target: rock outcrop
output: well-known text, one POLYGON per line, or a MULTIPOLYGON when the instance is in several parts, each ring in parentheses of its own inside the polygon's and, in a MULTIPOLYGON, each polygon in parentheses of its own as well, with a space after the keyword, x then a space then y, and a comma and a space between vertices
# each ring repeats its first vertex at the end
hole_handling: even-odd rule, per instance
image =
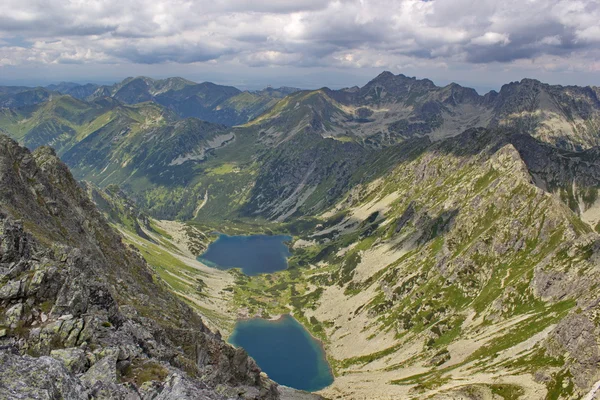
POLYGON ((122 243, 121 238, 105 221, 62 163, 49 148, 42 147, 31 153, 4 136, 0 136, 0 292, 0 397, 11 399, 33 398, 160 399, 276 399, 280 397, 277 385, 266 377, 243 349, 234 349, 206 327, 199 316, 167 290, 136 251, 122 243))

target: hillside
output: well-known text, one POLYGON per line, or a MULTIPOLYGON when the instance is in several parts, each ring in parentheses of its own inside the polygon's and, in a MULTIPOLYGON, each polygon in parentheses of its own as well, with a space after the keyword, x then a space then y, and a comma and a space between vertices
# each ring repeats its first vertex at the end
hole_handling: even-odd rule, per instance
POLYGON ((95 92, 90 95, 89 99, 101 98, 108 96, 127 104, 134 104, 149 101, 153 101, 173 111, 181 118, 195 117, 209 122, 231 126, 245 123, 272 107, 278 100, 298 89, 288 88, 282 88, 276 89, 268 88, 261 91, 242 91, 234 87, 219 85, 210 82, 196 83, 180 78, 172 78, 157 80, 145 77, 128 78, 114 85, 98 87, 95 92))
POLYGON ((180 399, 187 398, 225 399, 243 392, 246 399, 279 399, 277 385, 260 375, 260 370, 243 350, 232 348, 206 327, 199 316, 174 296, 148 266, 140 254, 123 244, 122 239, 104 220, 51 149, 43 147, 31 153, 4 136, 0 136, 0 179, 3 189, 0 200, 0 218, 2 225, 0 264, 1 365, 0 386, 9 398, 38 397, 49 393, 62 398, 111 398, 115 397, 180 399))
POLYGON ((427 136, 435 140, 454 136, 469 128, 480 127, 507 127, 516 132, 529 134, 556 146, 570 150, 580 150, 599 145, 600 93, 598 88, 550 85, 531 79, 525 79, 502 86, 500 92, 492 91, 482 96, 473 89, 464 87, 454 83, 440 88, 428 79, 420 79, 384 72, 363 86, 339 90, 323 89, 292 94, 252 123, 271 128, 270 137, 293 134, 309 126, 325 137, 331 137, 341 140, 353 140, 375 148, 388 146, 409 138, 427 136))
MULTIPOLYGON (((453 84, 441 87, 426 79, 418 79, 384 72, 362 87, 336 90, 297 91, 291 88, 267 89, 257 92, 242 92, 234 88, 206 83, 198 84, 179 78, 156 80, 148 78, 131 78, 109 87, 97 88, 98 101, 82 101, 63 95, 34 106, 1 109, 0 129, 30 148, 45 144, 54 146, 79 179, 89 180, 101 186, 119 184, 140 207, 159 218, 198 219, 264 218, 283 221, 293 216, 313 215, 330 207, 351 187, 362 180, 356 173, 362 171, 371 179, 394 165, 396 154, 456 135, 472 127, 498 128, 533 137, 566 151, 589 149, 600 144, 597 121, 600 110, 597 88, 552 86, 529 79, 504 85, 498 93, 492 92, 482 96, 472 89, 453 84), (182 117, 194 115, 211 121, 214 110, 227 114, 234 110, 252 110, 251 115, 263 114, 242 126, 230 128, 233 123, 228 117, 223 120, 225 125, 213 125, 182 117), (376 170, 360 168, 366 163, 374 163, 376 170)), ((560 189, 566 199, 573 190, 563 182, 560 189)), ((580 212, 596 220, 580 200, 580 212)), ((253 117, 248 113, 241 122, 253 117)))
MULTIPOLYGON (((411 139, 382 152, 371 152, 346 180, 334 179, 328 182, 333 194, 338 181, 342 189, 325 214, 309 210, 289 217, 290 223, 264 226, 283 232, 294 232, 294 251, 287 271, 255 277, 236 276, 229 284, 233 294, 229 307, 240 315, 273 315, 290 312, 324 342, 337 380, 321 393, 327 398, 387 398, 390 394, 402 398, 474 398, 497 395, 503 398, 581 398, 600 378, 600 371, 595 367, 598 285, 600 237, 595 231, 598 200, 594 193, 598 189, 596 148, 581 152, 563 151, 529 136, 502 130, 472 129, 452 138, 433 143, 425 139, 411 139)), ((287 151, 311 149, 300 142, 292 142, 287 151)), ((287 164, 274 160, 272 170, 277 172, 287 164)), ((271 187, 285 191, 285 178, 271 187)), ((260 228, 239 226, 243 232, 256 232, 260 228)), ((258 179, 254 190, 267 196, 258 179)), ((347 160, 353 158, 335 150, 334 155, 347 160)), ((341 143, 331 139, 317 138, 316 142, 341 143)), ((274 204, 267 212, 278 210, 274 204)))
POLYGON ((87 180, 86 189, 113 226, 144 256, 168 296, 175 296, 206 317, 207 325, 228 335, 236 318, 290 313, 323 342, 335 376, 334 384, 319 393, 328 398, 402 398, 579 399, 600 381, 597 310, 600 239, 598 88, 551 86, 529 79, 504 85, 500 91, 483 95, 455 84, 439 87, 432 82, 384 72, 361 88, 306 91, 266 89, 271 99, 283 96, 253 120, 234 127, 181 116, 179 106, 159 104, 159 98, 190 105, 199 112, 221 104, 248 109, 262 94, 175 79, 160 81, 134 77, 103 92, 103 99, 81 100, 62 95, 36 105, 1 109, 0 128, 31 148, 51 143, 78 179, 87 180), (215 231, 230 234, 279 233, 293 236, 293 249, 288 270, 253 277, 211 269, 195 259, 216 236, 215 231))
POLYGON ((337 205, 318 217, 320 222, 315 229, 299 234, 291 261, 292 269, 271 276, 252 277, 236 288, 235 299, 239 307, 248 308, 250 313, 272 315, 290 310, 324 341, 337 377, 333 385, 322 392, 327 397, 350 398, 479 398, 496 394, 506 398, 580 398, 600 377, 596 363, 598 322, 595 317, 597 310, 600 237, 559 198, 536 186, 526 161, 535 156, 534 146, 545 147, 539 141, 522 147, 519 137, 480 128, 429 146, 409 159, 402 160, 386 174, 372 181, 354 186, 337 205))
POLYGON ((111 99, 102 99, 91 102, 76 99, 70 96, 57 96, 46 102, 26 107, 0 109, 0 130, 32 149, 45 145, 52 145, 60 155, 76 146, 101 130, 111 130, 118 134, 123 134, 131 130, 135 132, 145 128, 156 126, 175 119, 173 115, 158 106, 151 103, 147 103, 131 106, 127 106, 111 99))

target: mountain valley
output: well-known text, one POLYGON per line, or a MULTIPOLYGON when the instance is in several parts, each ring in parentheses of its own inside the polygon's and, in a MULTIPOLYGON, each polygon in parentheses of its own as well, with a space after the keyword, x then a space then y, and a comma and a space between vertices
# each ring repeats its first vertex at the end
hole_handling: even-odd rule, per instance
MULTIPOLYGON (((0 258, 0 346, 14 350, 0 354, 16 375, 39 357, 59 380, 59 392, 106 396, 111 390, 144 398, 185 398, 182 393, 202 393, 206 399, 230 398, 423 399, 580 399, 600 388, 600 198, 600 88, 550 85, 528 78, 483 95, 454 83, 440 88, 431 81, 384 72, 360 88, 304 90, 285 88, 249 92, 205 82, 199 84, 183 79, 130 78, 111 86, 63 84, 42 88, 0 87, 0 177, 2 181, 0 258), (244 352, 225 343, 239 318, 273 318, 289 314, 322 343, 335 381, 313 395, 278 386, 244 352), (249 277, 238 269, 216 270, 198 259, 220 235, 291 235, 288 269, 249 277), (153 375, 140 378, 142 365, 152 365, 153 375), (71 370, 65 371, 55 359, 62 359, 71 370), (97 378, 100 367, 110 376, 97 378)), ((5 376, 0 385, 18 391, 5 376)))

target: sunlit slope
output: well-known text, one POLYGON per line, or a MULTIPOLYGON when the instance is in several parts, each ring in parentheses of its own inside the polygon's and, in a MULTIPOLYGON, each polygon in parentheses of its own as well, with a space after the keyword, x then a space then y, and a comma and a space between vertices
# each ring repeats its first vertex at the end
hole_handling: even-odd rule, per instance
POLYGON ((316 231, 302 235, 291 262, 295 271, 281 272, 271 279, 253 278, 239 288, 236 298, 240 306, 271 315, 288 307, 318 335, 327 341, 327 351, 336 370, 336 382, 323 393, 327 396, 385 398, 391 394, 407 399, 444 393, 452 397, 473 391, 507 390, 523 398, 568 397, 583 393, 598 379, 600 371, 589 364, 597 345, 586 332, 596 331, 598 258, 599 236, 558 197, 534 185, 523 149, 510 142, 515 139, 495 131, 475 130, 434 145, 409 160, 401 161, 391 172, 369 183, 355 186, 338 205, 322 216, 316 231))

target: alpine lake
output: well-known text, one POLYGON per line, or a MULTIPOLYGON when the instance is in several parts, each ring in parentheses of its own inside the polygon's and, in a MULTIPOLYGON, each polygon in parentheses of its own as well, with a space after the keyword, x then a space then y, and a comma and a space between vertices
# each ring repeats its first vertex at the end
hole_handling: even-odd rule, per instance
MULTIPOLYGON (((306 391, 317 391, 330 385, 334 380, 322 345, 296 320, 291 315, 284 315, 275 321, 258 318, 237 321, 229 340, 231 344, 245 349, 256 361, 260 368, 279 384, 306 391)), ((251 235, 247 236, 228 236, 222 234, 198 259, 209 266, 221 269, 239 268, 248 276, 274 272, 288 268, 287 259, 291 254, 286 242, 292 241, 290 236, 251 235)))

